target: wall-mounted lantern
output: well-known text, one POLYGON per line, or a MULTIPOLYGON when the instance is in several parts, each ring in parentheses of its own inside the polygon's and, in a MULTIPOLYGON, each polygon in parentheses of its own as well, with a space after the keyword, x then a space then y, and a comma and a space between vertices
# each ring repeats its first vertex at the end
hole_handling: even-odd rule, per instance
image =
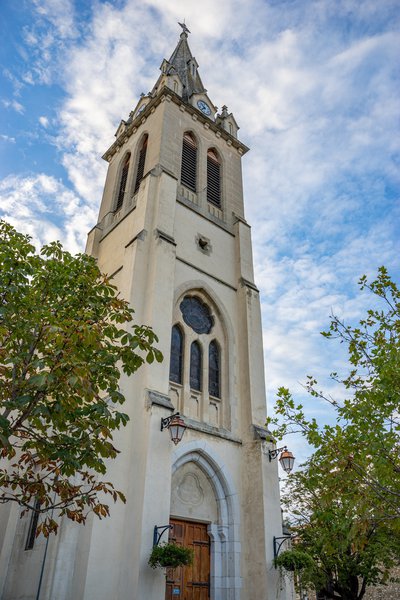
POLYGON ((294 465, 295 458, 292 453, 288 450, 286 446, 280 448, 272 450, 269 450, 269 459, 270 463, 274 458, 275 460, 280 453, 279 461, 281 465, 285 472, 289 474, 292 470, 294 465))
POLYGON ((171 439, 175 445, 180 442, 186 429, 185 423, 179 412, 178 412, 170 416, 161 419, 161 432, 165 429, 169 429, 171 439))

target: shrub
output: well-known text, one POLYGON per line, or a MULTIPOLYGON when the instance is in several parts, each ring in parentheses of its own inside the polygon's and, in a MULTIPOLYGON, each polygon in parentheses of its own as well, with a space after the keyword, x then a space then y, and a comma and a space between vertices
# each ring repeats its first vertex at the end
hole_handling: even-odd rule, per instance
POLYGON ((312 567, 313 563, 312 557, 308 554, 300 550, 292 549, 294 550, 287 550, 283 552, 277 557, 275 559, 275 566, 283 569, 290 572, 303 570, 303 569, 312 567))
POLYGON ((148 563, 154 569, 158 567, 165 568, 176 568, 180 566, 184 566, 191 565, 193 561, 193 550, 189 548, 172 543, 165 543, 167 544, 158 545, 153 547, 148 563))

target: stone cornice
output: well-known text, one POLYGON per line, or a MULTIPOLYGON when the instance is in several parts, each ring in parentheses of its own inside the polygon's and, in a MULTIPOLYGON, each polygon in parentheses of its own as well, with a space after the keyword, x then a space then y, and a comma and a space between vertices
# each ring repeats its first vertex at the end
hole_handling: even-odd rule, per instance
POLYGON ((147 104, 145 109, 131 122, 104 154, 102 158, 109 163, 113 156, 124 144, 132 134, 136 132, 139 127, 146 122, 147 118, 155 109, 158 105, 166 100, 172 101, 183 110, 189 113, 198 121, 216 133, 217 137, 224 139, 229 145, 235 147, 241 155, 249 151, 249 148, 210 119, 205 116, 202 112, 193 106, 183 101, 181 97, 166 86, 163 86, 152 100, 147 104))
POLYGON ((271 432, 265 427, 258 425, 253 424, 253 430, 255 439, 263 441, 274 443, 275 441, 273 437, 271 432))

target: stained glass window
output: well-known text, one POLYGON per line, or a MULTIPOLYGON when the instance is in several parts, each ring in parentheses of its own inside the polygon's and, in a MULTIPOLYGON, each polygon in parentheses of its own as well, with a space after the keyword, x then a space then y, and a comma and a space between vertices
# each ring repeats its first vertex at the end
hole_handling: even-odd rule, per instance
POLYGON ((172 329, 171 342, 170 365, 170 372, 169 377, 170 381, 181 384, 182 382, 182 375, 183 353, 183 334, 179 326, 175 325, 172 329))
POLYGON ((206 333, 210 333, 214 323, 214 320, 207 305, 201 302, 201 300, 197 297, 192 297, 186 296, 181 303, 180 306, 184 322, 188 325, 198 334, 206 333))
POLYGON ((209 394, 215 397, 220 398, 220 352, 218 343, 214 339, 209 346, 209 394))
POLYGON ((191 344, 190 357, 190 386, 192 389, 200 391, 201 390, 202 360, 200 344, 196 340, 191 344))

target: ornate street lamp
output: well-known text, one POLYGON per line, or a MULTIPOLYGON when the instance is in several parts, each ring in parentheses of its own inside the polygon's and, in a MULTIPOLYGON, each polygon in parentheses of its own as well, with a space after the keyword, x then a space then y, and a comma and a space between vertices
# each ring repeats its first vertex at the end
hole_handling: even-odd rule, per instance
POLYGON ((161 432, 165 429, 169 429, 171 439, 175 445, 180 442, 186 429, 185 423, 179 412, 174 414, 161 420, 161 432))
POLYGON ((270 463, 274 458, 275 460, 280 453, 279 461, 281 465, 285 472, 289 474, 292 470, 294 465, 295 458, 292 453, 288 450, 286 446, 280 448, 272 450, 269 450, 269 459, 270 463))

